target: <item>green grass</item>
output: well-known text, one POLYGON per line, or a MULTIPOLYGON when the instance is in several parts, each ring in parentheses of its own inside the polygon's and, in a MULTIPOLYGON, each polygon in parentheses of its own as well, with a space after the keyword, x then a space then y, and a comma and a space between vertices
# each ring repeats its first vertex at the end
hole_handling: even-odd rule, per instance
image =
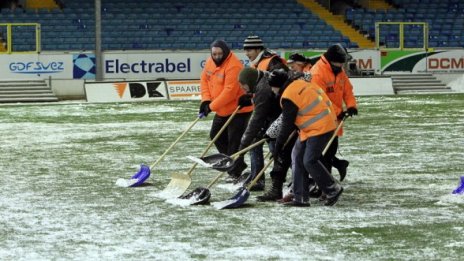
MULTIPOLYGON (((342 183, 345 191, 336 207, 325 207, 314 198, 311 208, 286 208, 277 204, 256 202, 254 192, 242 209, 217 210, 211 206, 181 206, 174 200, 166 201, 155 196, 169 183, 172 172, 186 173, 192 164, 185 156, 199 156, 209 141, 208 135, 212 117, 200 121, 154 170, 145 187, 122 188, 115 185, 117 178, 128 178, 138 170, 140 163, 152 164, 196 117, 199 101, 114 104, 99 104, 73 103, 10 105, 0 106, 1 161, 0 206, 0 260, 357 260, 460 260, 464 252, 464 218, 464 196, 451 194, 463 174, 464 132, 464 94, 449 95, 389 96, 358 97, 359 115, 346 121, 345 134, 340 141, 340 156, 350 161, 347 179, 342 183)), ((193 174, 190 190, 207 184, 218 172, 198 167, 193 174)), ((212 201, 220 201, 235 195, 228 184, 221 183, 212 188, 212 201)))

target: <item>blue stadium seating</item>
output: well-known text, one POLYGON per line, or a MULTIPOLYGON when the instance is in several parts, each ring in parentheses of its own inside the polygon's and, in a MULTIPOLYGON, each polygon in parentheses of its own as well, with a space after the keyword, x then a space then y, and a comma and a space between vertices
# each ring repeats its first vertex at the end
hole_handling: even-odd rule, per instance
MULTIPOLYGON (((356 48, 357 44, 351 41, 295 1, 265 0, 248 1, 238 0, 212 4, 207 0, 192 1, 188 0, 171 1, 167 0, 140 0, 132 2, 124 0, 105 0, 102 4, 102 46, 104 50, 121 49, 206 49, 213 40, 219 38, 226 39, 233 48, 241 49, 244 39, 251 34, 258 34, 270 48, 326 48, 329 43, 341 42, 347 47, 356 48)), ((429 47, 464 47, 464 3, 459 0, 393 0, 401 8, 385 11, 375 11, 363 9, 347 9, 346 18, 354 25, 374 38, 376 21, 413 21, 429 23, 429 47)), ((39 22, 42 26, 42 50, 88 50, 93 48, 95 36, 94 0, 66 1, 67 7, 63 10, 25 10, 27 11, 1 9, 0 22, 39 22)), ((404 43, 407 47, 422 44, 422 33, 416 28, 410 27, 404 43)), ((381 41, 393 46, 398 40, 398 32, 389 28, 381 32, 381 41)), ((20 39, 29 37, 23 33, 17 34, 14 38, 20 39)), ((24 41, 28 45, 32 43, 24 41)))
MULTIPOLYGON (((459 0, 393 0, 394 3, 401 8, 384 11, 383 9, 379 11, 362 9, 346 9, 346 19, 373 38, 375 37, 375 22, 427 22, 429 27, 429 47, 464 47, 464 42, 460 39, 464 34, 464 2, 459 0)), ((415 42, 416 47, 421 47, 423 42, 422 36, 422 32, 418 32, 418 29, 413 27, 405 27, 405 47, 413 47, 415 42)), ((381 32, 380 42, 389 46, 393 45, 397 47, 399 44, 399 39, 393 39, 389 36, 388 29, 383 26, 381 32)))
MULTIPOLYGON (((202 49, 209 48, 209 44, 215 39, 220 38, 230 41, 233 48, 242 48, 243 41, 249 34, 256 34, 263 38, 267 45, 272 48, 304 48, 309 45, 325 48, 328 42, 337 39, 343 39, 343 36, 311 13, 296 1, 262 0, 253 1, 233 0, 226 3, 218 3, 212 4, 207 0, 190 1, 186 0, 175 1, 165 0, 156 1, 148 0, 140 0, 132 2, 124 0, 105 0, 102 4, 102 46, 104 50, 117 49, 202 49), (327 39, 320 39, 312 36, 315 30, 324 30, 323 35, 332 35, 327 39)), ((24 13, 19 10, 12 11, 8 9, 1 10, 0 22, 39 22, 42 26, 42 50, 87 50, 92 49, 95 37, 94 0, 82 0, 80 1, 67 1, 65 10, 42 10, 34 11, 28 10, 24 13)), ((353 43, 345 40, 347 46, 353 43)))

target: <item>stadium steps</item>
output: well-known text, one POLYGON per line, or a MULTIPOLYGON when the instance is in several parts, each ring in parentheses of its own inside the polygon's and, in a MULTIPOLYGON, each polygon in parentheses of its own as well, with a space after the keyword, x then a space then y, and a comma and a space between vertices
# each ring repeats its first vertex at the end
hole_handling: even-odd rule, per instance
POLYGON ((50 9, 60 8, 54 0, 26 0, 25 7, 31 9, 47 9, 52 10, 50 9))
POLYGON ((27 80, 23 81, 0 81, 0 103, 23 102, 55 102, 59 100, 54 94, 51 89, 47 84, 45 80, 27 80))
POLYGON ((393 74, 389 76, 391 76, 394 92, 397 94, 402 94, 425 93, 443 93, 452 92, 452 89, 444 84, 434 76, 431 74, 393 74))
POLYGON ((390 5, 390 4, 383 0, 371 0, 369 1, 358 1, 359 4, 363 7, 367 9, 376 10, 386 10, 394 8, 390 5))
POLYGON ((360 48, 374 48, 375 44, 374 42, 366 38, 362 34, 346 23, 344 21, 345 17, 342 15, 334 15, 331 13, 324 7, 315 1, 311 0, 298 0, 298 2, 325 21, 327 24, 331 25, 334 29, 338 31, 343 35, 349 38, 351 42, 356 42, 360 48))

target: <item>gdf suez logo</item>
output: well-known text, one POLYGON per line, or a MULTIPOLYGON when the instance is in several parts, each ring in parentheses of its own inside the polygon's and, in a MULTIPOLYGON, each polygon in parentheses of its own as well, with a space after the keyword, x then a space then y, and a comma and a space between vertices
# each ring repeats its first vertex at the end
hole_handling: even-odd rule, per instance
POLYGON ((165 97, 164 96, 161 92, 157 91, 157 89, 161 84, 161 82, 148 82, 144 83, 128 83, 129 87, 129 90, 131 98, 141 98, 146 96, 147 94, 149 98, 165 97))

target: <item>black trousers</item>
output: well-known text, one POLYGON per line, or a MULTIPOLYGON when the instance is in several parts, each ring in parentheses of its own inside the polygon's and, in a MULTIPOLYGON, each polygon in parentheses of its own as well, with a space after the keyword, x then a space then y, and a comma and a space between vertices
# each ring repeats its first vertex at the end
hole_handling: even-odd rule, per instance
MULTIPOLYGON (((238 151, 240 145, 241 139, 247 127, 248 122, 251 116, 252 112, 246 113, 239 113, 235 115, 235 116, 224 131, 219 137, 214 144, 219 152, 227 155, 231 155, 238 151)), ((213 120, 210 132, 210 138, 213 139, 224 125, 230 116, 222 117, 216 114, 213 119, 213 120)), ((240 157, 234 165, 239 169, 242 169, 236 172, 241 172, 246 166, 243 157, 240 157)), ((234 170, 230 170, 228 174, 235 176, 242 174, 240 173, 234 173, 234 170)))
POLYGON ((326 153, 322 158, 322 162, 327 170, 331 173, 332 173, 332 168, 335 164, 333 163, 337 163, 333 161, 338 161, 338 160, 335 156, 338 149, 338 144, 339 144, 338 140, 338 136, 336 137, 335 137, 326 153))
MULTIPOLYGON (((280 160, 275 160, 274 163, 272 171, 271 170, 270 175, 273 181, 279 183, 283 184, 286 180, 287 173, 292 163, 291 154, 295 143, 298 137, 298 133, 290 139, 287 145, 283 148, 282 157, 280 160)), ((270 144, 271 151, 275 150, 274 149, 274 142, 273 140, 270 144)))

